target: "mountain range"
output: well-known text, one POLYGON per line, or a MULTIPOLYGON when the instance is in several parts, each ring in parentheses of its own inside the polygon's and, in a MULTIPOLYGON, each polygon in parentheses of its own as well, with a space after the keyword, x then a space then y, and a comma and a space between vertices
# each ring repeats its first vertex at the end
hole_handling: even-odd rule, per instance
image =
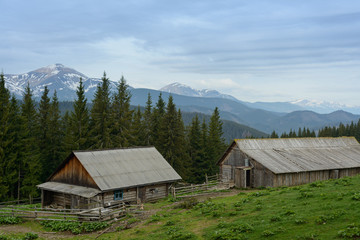
MULTIPOLYGON (((165 101, 172 95, 175 103, 182 111, 203 113, 208 115, 212 113, 215 107, 218 107, 222 118, 228 120, 241 124, 269 133, 274 130, 280 133, 287 131, 305 127, 312 129, 317 129, 328 125, 331 126, 337 125, 341 122, 345 124, 353 121, 357 122, 360 116, 342 110, 338 110, 330 113, 322 114, 315 112, 316 109, 322 109, 321 113, 328 109, 335 108, 335 105, 327 103, 315 103, 310 101, 284 102, 258 102, 252 103, 239 100, 230 95, 223 94, 215 90, 197 90, 185 85, 178 83, 174 83, 164 87, 159 90, 155 90, 142 88, 129 88, 132 95, 131 104, 135 106, 139 105, 144 106, 147 100, 148 93, 151 94, 153 102, 156 102, 161 92, 165 101)), ((86 95, 90 101, 93 97, 97 86, 101 81, 101 79, 95 78, 90 78, 83 74, 73 69, 66 67, 61 64, 55 64, 23 74, 5 74, 6 87, 19 98, 21 98, 26 85, 29 84, 33 92, 35 99, 39 99, 45 86, 50 90, 50 97, 56 89, 59 101, 73 101, 76 97, 76 89, 78 85, 80 77, 83 79, 86 95)), ((117 82, 110 81, 112 91, 116 90, 117 82)))

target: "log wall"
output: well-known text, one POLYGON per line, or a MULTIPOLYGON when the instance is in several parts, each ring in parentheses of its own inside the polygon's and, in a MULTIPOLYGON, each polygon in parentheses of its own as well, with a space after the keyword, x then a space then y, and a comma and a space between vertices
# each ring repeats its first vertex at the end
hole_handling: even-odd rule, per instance
POLYGON ((86 170, 81 164, 79 160, 74 156, 62 167, 62 168, 51 177, 50 181, 60 182, 65 183, 82 186, 94 188, 98 189, 98 188, 95 182, 86 170))

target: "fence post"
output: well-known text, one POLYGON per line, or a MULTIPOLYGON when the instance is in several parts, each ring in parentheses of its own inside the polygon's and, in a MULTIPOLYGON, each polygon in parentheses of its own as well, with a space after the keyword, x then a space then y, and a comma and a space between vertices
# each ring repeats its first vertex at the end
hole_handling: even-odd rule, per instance
POLYGON ((101 221, 102 218, 101 213, 101 207, 99 210, 99 220, 101 221))
POLYGON ((176 198, 176 192, 175 187, 172 187, 172 196, 175 200, 176 198))
POLYGON ((37 218, 37 214, 36 207, 35 205, 35 212, 34 210, 35 220, 37 218))
POLYGON ((205 172, 206 184, 208 184, 208 176, 205 172))

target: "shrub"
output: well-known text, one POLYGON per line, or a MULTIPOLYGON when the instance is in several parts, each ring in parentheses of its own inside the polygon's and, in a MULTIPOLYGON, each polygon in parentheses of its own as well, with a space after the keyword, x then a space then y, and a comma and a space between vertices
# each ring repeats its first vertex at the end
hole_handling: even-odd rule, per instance
POLYGON ((148 220, 149 223, 153 222, 157 222, 161 220, 161 216, 156 214, 155 214, 151 216, 150 220, 148 220))
POLYGON ((323 215, 319 216, 315 219, 315 223, 320 225, 321 224, 326 224, 328 221, 333 220, 338 218, 345 213, 342 211, 337 211, 331 214, 323 215))
POLYGON ((210 201, 205 201, 207 202, 197 204, 194 208, 195 210, 199 210, 202 215, 211 215, 215 217, 218 217, 223 210, 225 209, 225 205, 221 203, 214 203, 210 201))
POLYGON ((74 234, 79 234, 83 232, 91 232, 99 230, 107 227, 111 225, 105 222, 82 222, 84 223, 77 222, 57 221, 42 221, 41 224, 45 227, 50 229, 53 231, 70 231, 74 234))
POLYGON ((283 213, 283 215, 288 216, 295 215, 295 212, 292 210, 287 209, 287 211, 286 209, 283 213))
POLYGON ((334 181, 334 184, 337 185, 347 186, 352 185, 351 180, 351 178, 347 177, 343 177, 345 178, 338 179, 334 181))
POLYGON ((308 185, 311 187, 323 187, 324 185, 324 183, 319 181, 315 181, 317 182, 313 182, 308 185))
POLYGON ((351 199, 353 200, 360 201, 360 192, 356 193, 354 193, 351 199))
POLYGON ((166 233, 168 237, 168 239, 173 240, 188 240, 197 239, 197 236, 194 234, 190 232, 185 232, 182 228, 174 226, 175 227, 169 227, 169 228, 166 233))
POLYGON ((262 191, 260 192, 256 192, 249 194, 249 196, 254 197, 259 197, 263 196, 270 195, 270 193, 266 191, 262 191))
POLYGON ((262 236, 268 237, 271 236, 275 235, 275 233, 269 230, 266 230, 262 232, 262 236))
POLYGON ((306 222, 306 220, 301 218, 297 219, 295 219, 295 224, 299 225, 307 223, 306 222))
POLYGON ((338 232, 338 236, 344 238, 359 238, 360 236, 360 225, 358 224, 352 223, 346 227, 346 229, 341 230, 338 232))
POLYGON ((29 232, 28 234, 27 232, 23 238, 25 240, 30 240, 37 239, 38 238, 38 234, 29 232))
POLYGON ((300 196, 297 198, 301 199, 304 198, 308 198, 313 197, 313 194, 309 192, 300 192, 300 196))
POLYGON ((301 240, 316 240, 318 239, 318 235, 313 233, 308 233, 310 234, 306 234, 303 236, 297 236, 296 239, 301 240))
POLYGON ((199 203, 197 199, 195 198, 191 198, 187 199, 182 202, 178 205, 178 208, 187 209, 191 209, 199 203))
POLYGON ((270 222, 276 222, 281 221, 281 217, 277 215, 276 216, 272 216, 270 219, 270 222))
POLYGON ((175 221, 170 220, 168 221, 163 225, 166 226, 171 226, 175 225, 175 221))
POLYGON ((0 224, 17 224, 22 222, 22 219, 18 217, 15 217, 10 216, 6 217, 0 217, 0 224))
POLYGON ((235 233, 228 229, 220 229, 215 231, 210 235, 208 239, 213 240, 244 240, 248 239, 245 235, 241 234, 239 234, 235 233))

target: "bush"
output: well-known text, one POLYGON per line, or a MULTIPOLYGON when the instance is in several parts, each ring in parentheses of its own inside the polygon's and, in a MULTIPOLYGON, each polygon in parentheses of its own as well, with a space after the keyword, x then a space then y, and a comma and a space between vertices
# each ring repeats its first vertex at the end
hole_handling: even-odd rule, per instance
POLYGON ((187 209, 191 209, 199 203, 197 199, 195 198, 191 198, 187 199, 182 202, 178 205, 178 208, 187 209))
POLYGON ((295 224, 299 225, 307 223, 305 222, 307 221, 301 218, 299 219, 295 219, 295 224))
POLYGON ((308 198, 313 197, 313 194, 309 192, 300 192, 300 196, 297 198, 301 199, 304 198, 308 198))
POLYGON ((346 229, 341 230, 338 232, 338 236, 344 238, 359 238, 360 236, 360 225, 358 224, 352 223, 346 227, 346 229))
POLYGON ((161 220, 161 216, 156 214, 155 214, 151 216, 150 220, 148 220, 149 223, 156 222, 160 221, 161 220))
POLYGON ((360 201, 360 192, 356 193, 354 193, 351 199, 353 200, 360 201))
POLYGON ((198 239, 196 235, 190 232, 185 232, 182 228, 178 227, 170 227, 166 233, 168 237, 168 239, 173 240, 193 240, 198 239))
POLYGON ((29 232, 30 233, 26 233, 23 239, 26 240, 30 240, 37 239, 38 238, 38 234, 29 232))
POLYGON ((315 181, 317 182, 313 182, 308 185, 311 187, 323 187, 324 185, 324 183, 319 181, 315 181))
POLYGON ((210 201, 205 201, 207 202, 196 204, 198 205, 194 206, 194 210, 199 210, 201 214, 206 215, 211 215, 214 217, 218 217, 220 214, 221 211, 222 213, 225 208, 225 205, 220 203, 214 203, 210 201))
POLYGON ((270 222, 276 222, 281 221, 281 217, 277 215, 276 216, 272 216, 270 219, 270 222))
POLYGON ((262 232, 262 236, 268 237, 271 236, 275 235, 275 233, 269 230, 266 230, 262 232))
POLYGON ((336 219, 343 215, 345 213, 342 211, 338 211, 336 212, 335 212, 331 214, 323 215, 319 216, 315 219, 315 223, 320 225, 321 224, 326 224, 328 221, 336 219))
POLYGON ((22 219, 18 217, 14 217, 11 216, 7 217, 0 217, 0 224, 17 224, 22 222, 22 219))
POLYGON ((83 232, 91 232, 99 230, 107 227, 111 225, 105 222, 82 222, 84 223, 77 222, 57 221, 42 221, 41 224, 45 227, 50 229, 53 231, 70 231, 74 234, 79 234, 83 232))

